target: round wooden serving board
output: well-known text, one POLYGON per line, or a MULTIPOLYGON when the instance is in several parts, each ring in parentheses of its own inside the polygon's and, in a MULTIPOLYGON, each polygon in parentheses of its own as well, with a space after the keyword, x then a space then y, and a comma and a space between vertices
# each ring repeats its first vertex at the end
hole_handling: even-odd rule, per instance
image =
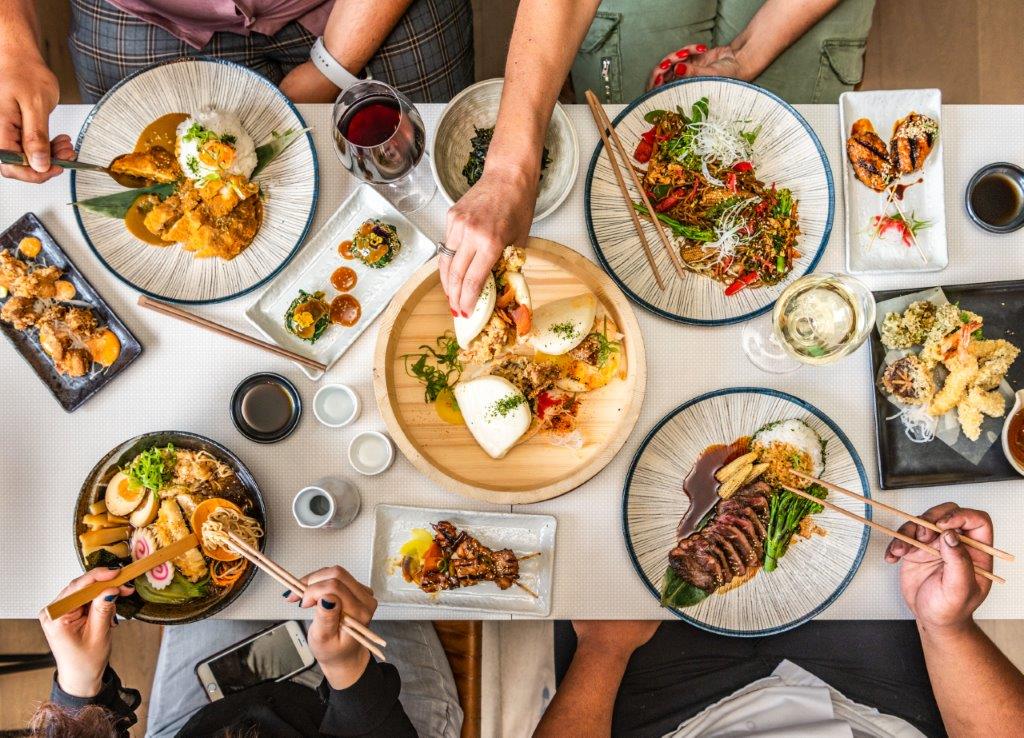
POLYGON ((602 470, 621 448, 639 416, 646 383, 646 359, 640 329, 631 306, 623 294, 598 266, 572 249, 545 239, 529 238, 524 273, 530 288, 534 308, 553 300, 590 291, 597 295, 602 310, 610 315, 624 335, 627 377, 583 395, 579 422, 585 445, 579 450, 555 446, 539 434, 512 449, 502 460, 491 459, 477 444, 465 426, 445 423, 437 414, 432 403, 424 402, 424 385, 406 373, 402 355, 421 352, 420 345, 434 345, 436 337, 453 328, 449 305, 439 281, 436 260, 428 263, 415 273, 393 300, 383 318, 374 358, 374 389, 380 411, 398 448, 417 468, 439 484, 460 494, 497 504, 525 504, 553 498, 579 486, 602 470))

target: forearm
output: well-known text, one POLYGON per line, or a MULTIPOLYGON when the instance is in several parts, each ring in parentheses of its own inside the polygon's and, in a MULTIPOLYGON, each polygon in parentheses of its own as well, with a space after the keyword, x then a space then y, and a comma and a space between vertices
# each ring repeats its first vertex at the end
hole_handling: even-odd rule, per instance
POLYGON ((503 93, 495 131, 484 168, 496 167, 518 170, 528 182, 539 180, 542 148, 551 114, 579 46, 596 12, 599 0, 522 0, 519 5, 506 63, 503 93))
POLYGON ((569 669, 534 734, 534 738, 560 738, 565 735, 610 736, 615 699, 628 661, 628 656, 590 650, 581 645, 577 649, 569 669))
POLYGON ((7 61, 23 61, 27 58, 35 58, 42 62, 42 57, 37 40, 38 36, 38 24, 34 0, 7 0, 0 4, 0 63, 7 61), (12 54, 18 54, 18 59, 8 58, 12 54))
POLYGON ((997 735, 1001 726, 1024 724, 1024 677, 973 622, 953 631, 931 630, 919 623, 918 627, 931 683, 947 732, 952 736, 997 735))
POLYGON ((838 4, 839 0, 767 0, 744 29, 730 44, 741 69, 741 79, 752 80, 758 76, 784 51, 805 33, 838 4))
POLYGON ((329 53, 351 73, 356 74, 364 68, 412 3, 412 0, 365 0, 358 2, 335 2, 324 31, 324 43, 329 53))

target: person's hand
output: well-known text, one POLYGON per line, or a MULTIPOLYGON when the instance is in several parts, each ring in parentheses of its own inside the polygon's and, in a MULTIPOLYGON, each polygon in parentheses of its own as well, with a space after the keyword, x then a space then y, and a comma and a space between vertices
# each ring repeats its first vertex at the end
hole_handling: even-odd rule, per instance
POLYGON ((949 501, 932 508, 919 516, 936 524, 944 533, 940 534, 911 522, 900 527, 899 532, 935 547, 942 553, 941 561, 928 553, 894 538, 886 549, 885 558, 888 563, 901 562, 900 581, 901 593, 921 626, 934 629, 954 629, 970 624, 973 613, 986 597, 991 587, 991 581, 973 572, 973 564, 987 570, 992 571, 992 557, 960 542, 955 532, 990 545, 993 540, 992 522, 988 514, 977 510, 961 508, 949 501))
POLYGON ((51 142, 49 138, 49 116, 59 100, 59 85, 56 77, 40 59, 19 58, 6 58, 0 64, 0 149, 26 153, 30 166, 0 165, 0 175, 30 183, 41 183, 61 173, 63 169, 51 164, 51 157, 65 159, 75 158, 70 136, 60 135, 51 142))
POLYGON ((312 61, 308 61, 293 68, 281 81, 279 86, 282 92, 291 100, 296 103, 333 103, 340 91, 335 85, 316 68, 312 61))
POLYGON ((730 46, 715 47, 710 49, 705 44, 692 44, 667 54, 651 72, 648 83, 649 89, 686 77, 705 76, 718 76, 745 79, 741 66, 730 46))
MULTIPOLYGON (((39 615, 39 620, 56 663, 58 684, 64 692, 77 697, 89 698, 98 694, 102 684, 102 676, 108 664, 111 651, 111 629, 116 626, 115 610, 117 595, 129 596, 134 590, 129 584, 105 589, 90 603, 55 620, 51 619, 44 608, 39 615)), ((96 568, 75 579, 58 594, 59 599, 94 582, 109 581, 118 575, 119 569, 96 568)))
POLYGON ((654 635, 661 621, 651 620, 629 620, 621 621, 599 620, 573 620, 572 624, 577 636, 577 649, 591 649, 596 652, 628 660, 635 650, 646 643, 654 635))
POLYGON ((467 316, 472 310, 489 273, 507 245, 519 245, 525 242, 530 230, 537 195, 538 181, 536 176, 488 160, 481 178, 447 213, 446 235, 443 240, 446 246, 457 253, 452 259, 443 254, 438 258, 441 283, 448 297, 452 315, 467 316))
POLYGON ((307 641, 325 677, 333 689, 342 690, 354 684, 364 672, 370 655, 364 647, 342 631, 342 618, 346 614, 364 625, 369 625, 377 606, 372 590, 358 582, 352 575, 340 566, 332 566, 315 571, 301 580, 307 584, 305 596, 300 601, 297 595, 288 593, 288 601, 299 602, 301 608, 315 608, 313 619, 307 633, 307 641))

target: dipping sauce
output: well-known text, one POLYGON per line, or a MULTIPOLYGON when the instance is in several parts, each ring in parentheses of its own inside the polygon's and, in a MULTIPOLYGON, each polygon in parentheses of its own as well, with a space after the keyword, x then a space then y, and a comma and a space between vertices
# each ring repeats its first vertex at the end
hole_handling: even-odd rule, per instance
POLYGON ((682 539, 697 531, 700 523, 719 501, 718 491, 720 484, 714 475, 729 462, 749 451, 748 439, 741 439, 732 445, 717 444, 710 446, 700 455, 683 482, 683 490, 690 501, 690 506, 677 527, 678 538, 682 539))
POLYGON ((124 221, 126 228, 133 236, 146 243, 157 246, 168 246, 171 242, 165 241, 146 227, 144 221, 150 209, 160 200, 154 195, 142 195, 133 202, 126 214, 124 221))
POLYGON ((279 431, 287 425, 291 418, 294 409, 290 396, 285 389, 276 383, 266 382, 253 386, 242 395, 241 408, 242 417, 249 426, 258 432, 271 434, 279 431))
POLYGON ((1008 226, 1019 216, 1024 205, 1024 195, 1017 181, 1003 173, 993 172, 984 176, 975 184, 970 196, 971 208, 977 217, 988 224, 998 227, 1008 226))
POLYGON ((355 298, 347 294, 336 296, 331 304, 330 311, 330 318, 332 322, 346 327, 350 327, 356 324, 359 320, 361 316, 361 305, 355 298))
POLYGON ((346 292, 352 289, 357 284, 357 276, 355 271, 351 268, 342 266, 335 270, 331 276, 331 283, 339 292, 346 292))
POLYGON ((185 113, 169 113, 158 118, 145 127, 139 136, 134 148, 136 152, 146 151, 157 146, 161 147, 174 154, 177 136, 176 128, 190 116, 185 113))
POLYGON ((352 240, 346 240, 339 243, 338 252, 340 256, 345 259, 350 260, 355 258, 351 251, 353 244, 352 240))
POLYGON ((1007 442, 1010 454, 1017 463, 1024 465, 1024 409, 1019 409, 1010 419, 1007 434, 1007 442))
POLYGON ((232 396, 230 409, 236 428, 249 439, 261 443, 272 443, 283 439, 293 432, 301 416, 301 400, 296 388, 284 377, 271 373, 253 374, 241 382, 236 388, 232 396))

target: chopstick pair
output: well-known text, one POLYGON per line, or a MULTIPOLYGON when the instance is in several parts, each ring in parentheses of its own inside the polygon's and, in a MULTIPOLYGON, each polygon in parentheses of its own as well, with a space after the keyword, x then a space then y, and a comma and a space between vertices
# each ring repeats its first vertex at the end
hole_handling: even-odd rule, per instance
POLYGON ((621 162, 621 167, 627 170, 657 232, 662 244, 669 256, 678 276, 682 277, 684 273, 682 262, 666 233, 634 169, 629 162, 629 157, 615 129, 593 91, 587 89, 585 96, 608 156, 610 165, 616 179, 626 206, 656 282, 661 290, 665 290, 665 284, 656 264, 652 250, 633 204, 633 200, 622 174, 616 152, 621 162))
MULTIPOLYGON (((226 535, 230 542, 230 546, 249 561, 301 598, 305 596, 306 586, 303 582, 271 559, 250 546, 230 532, 226 535)), ((380 661, 386 661, 383 651, 374 644, 384 647, 388 644, 385 640, 351 616, 343 613, 342 631, 358 642, 380 661)))
POLYGON ((271 343, 266 342, 227 327, 174 306, 148 297, 141 294, 137 301, 140 306, 227 337, 265 351, 291 360, 315 370, 326 371, 326 365, 271 343))
MULTIPOLYGON (((934 547, 856 514, 846 509, 797 489, 783 485, 789 491, 848 517, 940 558, 942 554, 934 547)), ((798 471, 794 470, 794 474, 804 479, 819 484, 827 489, 862 501, 874 507, 878 507, 938 533, 945 532, 932 522, 905 512, 887 504, 798 471)), ((1008 561, 1014 561, 1016 556, 956 532, 960 541, 969 547, 1008 561)), ((977 574, 997 583, 1005 583, 1005 579, 974 564, 974 569, 977 574)))

